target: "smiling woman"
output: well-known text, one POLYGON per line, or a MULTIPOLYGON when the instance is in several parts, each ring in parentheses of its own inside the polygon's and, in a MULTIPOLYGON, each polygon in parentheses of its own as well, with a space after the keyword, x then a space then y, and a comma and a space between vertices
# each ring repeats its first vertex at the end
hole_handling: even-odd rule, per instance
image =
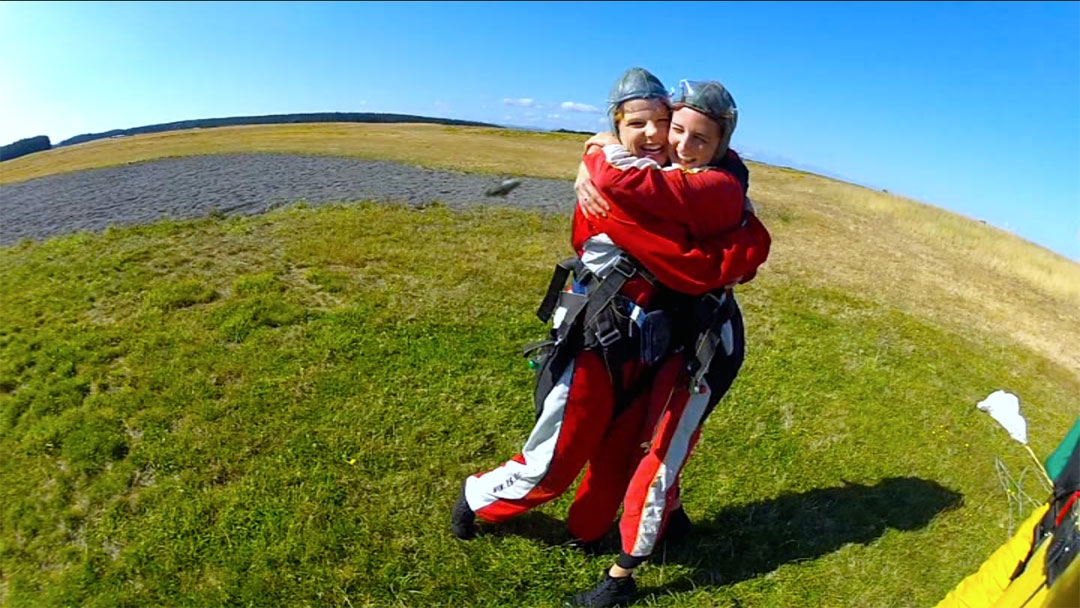
POLYGON ((720 163, 727 152, 737 123, 737 108, 728 90, 716 82, 693 82, 682 80, 678 94, 673 101, 673 113, 669 140, 673 155, 673 160, 686 167, 697 167, 720 163))
POLYGON ((651 159, 662 164, 667 162, 667 150, 666 135, 671 119, 671 111, 667 104, 657 99, 633 99, 622 104, 614 114, 620 141, 638 156, 651 159))

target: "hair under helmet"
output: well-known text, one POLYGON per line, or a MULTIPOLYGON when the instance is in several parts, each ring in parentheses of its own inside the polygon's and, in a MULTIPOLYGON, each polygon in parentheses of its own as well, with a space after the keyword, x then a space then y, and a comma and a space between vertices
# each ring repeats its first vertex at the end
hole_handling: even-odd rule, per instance
POLYGON ((677 91, 672 95, 672 104, 674 108, 685 106, 700 112, 716 122, 721 127, 721 140, 713 163, 724 157, 729 147, 731 138, 737 124, 738 111, 734 99, 724 86, 715 81, 695 81, 681 80, 677 91))
POLYGON ((608 113, 611 120, 613 132, 618 133, 618 127, 615 118, 615 114, 621 104, 627 101, 637 99, 660 99, 669 104, 669 94, 657 77, 643 68, 635 67, 627 70, 615 83, 610 92, 608 102, 608 113))

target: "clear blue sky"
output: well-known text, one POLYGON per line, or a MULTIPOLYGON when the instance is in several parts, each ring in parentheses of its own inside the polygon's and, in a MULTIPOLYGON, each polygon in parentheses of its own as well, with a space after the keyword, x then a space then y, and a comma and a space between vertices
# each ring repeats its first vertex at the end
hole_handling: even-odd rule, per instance
POLYGON ((468 119, 517 126, 595 130, 607 125, 602 112, 611 82, 628 66, 645 66, 671 86, 681 78, 721 80, 732 92, 741 110, 733 147, 760 161, 798 167, 901 194, 999 226, 1075 260, 1080 260, 1080 2, 832 3, 510 3, 20 3, 0 2, 0 144, 44 134, 55 143, 78 134, 196 118, 322 111, 395 112, 468 119))

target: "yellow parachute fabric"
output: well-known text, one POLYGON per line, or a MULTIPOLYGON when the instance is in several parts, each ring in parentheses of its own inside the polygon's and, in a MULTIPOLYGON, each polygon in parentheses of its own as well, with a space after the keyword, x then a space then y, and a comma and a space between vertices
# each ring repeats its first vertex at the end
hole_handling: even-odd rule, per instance
MULTIPOLYGON (((986 608, 997 607, 1000 600, 1013 582, 1010 578, 1018 566, 1028 555, 1036 526, 1048 510, 1050 504, 1044 504, 1034 511, 1019 527, 1014 536, 996 550, 983 564, 978 571, 970 575, 958 584, 935 608, 986 608)), ((1035 571, 1029 563, 1027 571, 1035 571)), ((1016 606, 1024 606, 1024 604, 1012 604, 1016 606)))
POLYGON ((1070 565, 1055 582, 1052 588, 1046 587, 1045 559, 1052 537, 1046 537, 1032 556, 1025 569, 1015 580, 1009 580, 1017 567, 1028 555, 1034 535, 1034 530, 1049 508, 1049 504, 1044 504, 1034 511, 1021 525, 1014 536, 994 552, 977 571, 963 580, 935 608, 1080 608, 1080 559, 1074 559, 1070 565))
POLYGON ((976 572, 963 579, 935 608, 1080 608, 1080 558, 1075 558, 1055 581, 1053 587, 1047 588, 1046 567, 1047 551, 1054 537, 1050 535, 1043 539, 1031 557, 1022 573, 1014 579, 1010 578, 1030 552, 1034 538, 1034 530, 1050 507, 1050 503, 1045 503, 1035 510, 1019 527, 1013 537, 995 551, 976 572))
POLYGON ((1080 504, 1070 502, 1077 489, 1077 475, 1080 471, 1080 416, 1066 437, 1047 461, 1046 469, 1049 476, 1055 480, 1053 493, 1018 528, 1012 537, 992 554, 977 571, 964 579, 937 604, 936 608, 1080 608, 1080 558, 1076 541, 1080 536, 1076 514, 1080 512, 1080 504), (1053 505, 1058 522, 1053 530, 1041 529, 1042 538, 1034 550, 1035 532, 1053 505), (1052 570, 1057 573, 1052 586, 1048 586, 1047 554, 1052 544, 1056 545, 1051 561, 1052 570), (1013 578, 1022 563, 1024 569, 1013 578))

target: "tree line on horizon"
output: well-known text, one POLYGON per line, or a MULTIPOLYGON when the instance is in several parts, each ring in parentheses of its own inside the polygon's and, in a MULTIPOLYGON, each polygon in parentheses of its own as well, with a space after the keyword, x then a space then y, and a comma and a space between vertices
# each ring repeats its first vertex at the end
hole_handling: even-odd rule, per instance
POLYGON ((52 148, 51 142, 47 135, 34 136, 36 137, 25 138, 4 146, 0 147, 0 162, 24 156, 35 152, 48 150, 52 148))
POLYGON ((102 139, 179 130, 243 125, 342 122, 371 123, 422 123, 452 126, 468 126, 498 128, 506 128, 499 125, 474 121, 388 113, 313 113, 249 116, 188 120, 150 125, 128 129, 116 129, 104 132, 78 135, 62 141, 53 146, 48 136, 43 135, 22 139, 7 145, 0 147, 0 162, 40 151, 102 139))

